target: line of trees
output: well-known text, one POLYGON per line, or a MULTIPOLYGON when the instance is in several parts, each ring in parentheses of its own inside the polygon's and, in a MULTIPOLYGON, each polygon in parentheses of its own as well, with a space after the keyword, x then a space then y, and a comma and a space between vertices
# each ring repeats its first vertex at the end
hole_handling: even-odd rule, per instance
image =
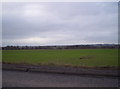
POLYGON ((95 45, 73 45, 59 46, 10 46, 2 47, 2 50, 16 50, 29 49, 88 49, 101 48, 119 48, 119 45, 111 44, 97 44, 95 45))

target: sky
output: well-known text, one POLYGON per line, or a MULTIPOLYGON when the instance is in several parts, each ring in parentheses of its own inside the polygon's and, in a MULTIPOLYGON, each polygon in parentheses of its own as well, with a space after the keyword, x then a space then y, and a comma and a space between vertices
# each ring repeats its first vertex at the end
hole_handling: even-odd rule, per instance
POLYGON ((116 2, 43 2, 13 2, 5 2, 3 3, 2 4, 2 44, 3 46, 12 45, 23 46, 27 45, 29 46, 50 45, 70 45, 91 44, 111 44, 118 43, 118 3, 116 2))

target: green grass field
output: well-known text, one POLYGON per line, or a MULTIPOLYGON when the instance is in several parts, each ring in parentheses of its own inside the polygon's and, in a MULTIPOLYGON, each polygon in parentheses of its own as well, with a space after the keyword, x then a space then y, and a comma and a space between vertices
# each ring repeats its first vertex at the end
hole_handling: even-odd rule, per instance
POLYGON ((2 61, 8 63, 23 63, 27 64, 42 65, 50 65, 67 66, 75 66, 92 67, 117 67, 118 65, 118 50, 116 49, 71 49, 67 50, 3 50, 2 53, 2 61))

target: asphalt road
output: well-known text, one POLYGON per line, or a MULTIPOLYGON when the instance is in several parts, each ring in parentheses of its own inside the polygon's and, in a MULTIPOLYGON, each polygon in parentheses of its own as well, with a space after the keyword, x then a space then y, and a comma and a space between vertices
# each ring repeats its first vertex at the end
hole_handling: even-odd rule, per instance
POLYGON ((4 70, 2 73, 2 86, 5 87, 118 87, 118 78, 114 77, 110 77, 96 76, 88 76, 80 75, 82 76, 74 75, 59 74, 47 73, 38 73, 30 72, 14 71, 10 71, 4 70))

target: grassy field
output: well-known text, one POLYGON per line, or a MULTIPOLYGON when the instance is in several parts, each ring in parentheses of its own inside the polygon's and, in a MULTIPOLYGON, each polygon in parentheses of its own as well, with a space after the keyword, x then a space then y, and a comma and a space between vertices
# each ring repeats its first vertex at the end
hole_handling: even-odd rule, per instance
POLYGON ((38 65, 36 64, 41 65, 56 65, 60 66, 58 65, 67 66, 75 66, 92 67, 117 67, 118 65, 118 50, 116 49, 71 49, 67 50, 3 50, 2 56, 2 60, 3 62, 12 63, 24 63, 38 65))

